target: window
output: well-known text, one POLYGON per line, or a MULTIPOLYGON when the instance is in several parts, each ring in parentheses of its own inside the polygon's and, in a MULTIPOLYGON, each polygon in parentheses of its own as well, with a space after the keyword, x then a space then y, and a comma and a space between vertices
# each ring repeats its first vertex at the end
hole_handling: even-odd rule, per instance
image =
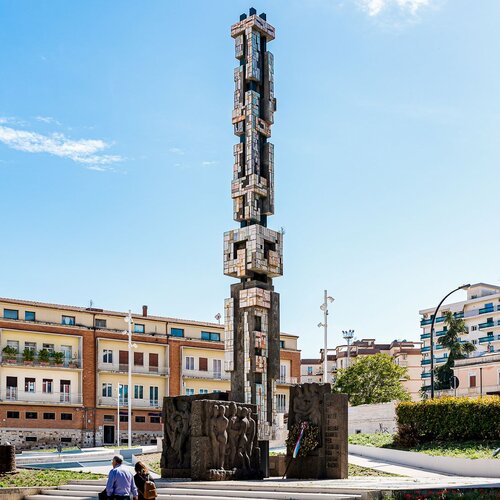
POLYGON ((96 319, 95 322, 95 327, 98 328, 106 328, 107 326, 107 321, 104 319, 96 319))
POLYGON ((19 341, 7 340, 7 346, 12 348, 19 352, 19 341))
POLYGON ((213 374, 214 378, 219 379, 222 377, 221 369, 222 367, 222 361, 219 359, 213 359, 213 374))
POLYGON ((34 321, 36 320, 36 316, 35 312, 31 311, 25 311, 25 321, 34 321))
POLYGON ((162 422, 160 420, 160 416, 150 416, 150 423, 158 423, 162 422))
POLYGON ((120 414, 120 422, 128 422, 128 415, 124 414, 120 414))
POLYGON ((36 352, 37 345, 36 342, 25 342, 24 347, 24 348, 29 350, 33 352, 36 352))
POLYGON ((145 326, 146 325, 142 324, 135 323, 134 326, 134 333, 145 333, 145 326))
POLYGON ((286 395, 284 394, 277 394, 276 397, 276 404, 277 412, 280 413, 285 413, 287 412, 286 401, 286 395))
POLYGON ((19 419, 20 415, 19 411, 7 411, 7 418, 18 419, 19 419))
POLYGON ((49 353, 54 353, 55 349, 54 348, 54 344, 43 343, 42 345, 42 349, 49 351, 49 353))
POLYGON ((17 396, 18 382, 17 377, 7 376, 6 379, 6 386, 7 384, 6 391, 6 400, 17 400, 17 396))
POLYGON ((72 346, 66 345, 61 345, 61 351, 64 355, 64 359, 67 363, 68 362, 72 359, 72 346))
POLYGON ((119 363, 120 367, 125 366, 129 367, 128 366, 129 362, 129 352, 120 350, 119 353, 119 363))
POLYGON ((188 356, 185 359, 185 369, 188 370, 194 370, 194 357, 188 356))
POLYGON ((208 359, 203 357, 200 357, 199 360, 199 370, 202 371, 208 371, 208 359))
POLYGON ((313 368, 312 366, 308 366, 307 369, 307 375, 313 375, 313 368))
POLYGON ((186 395, 194 395, 194 389, 186 388, 186 395))
POLYGON ((49 413, 43 413, 43 419, 48 420, 55 420, 55 413, 47 412, 49 413))
POLYGON ((37 412, 26 412, 25 417, 27 419, 37 419, 38 417, 38 416, 37 412))
POLYGON ((64 325, 75 325, 75 318, 74 316, 70 316, 62 315, 62 318, 61 323, 64 325))
POLYGON ((102 397, 112 397, 112 384, 110 383, 103 383, 102 386, 102 397))
POLYGON ((35 382, 35 378, 25 378, 25 392, 31 393, 35 393, 36 387, 35 382))
POLYGON ((476 386, 476 376, 474 373, 473 375, 469 375, 469 387, 471 388, 475 388, 476 386))
POLYGON ((142 352, 134 352, 134 365, 137 366, 144 366, 144 353, 142 352))
POLYGON ((473 340, 471 341, 473 345, 477 345, 478 341, 477 340, 473 340))
POLYGON ((255 323, 254 325, 255 331, 261 332, 262 330, 262 317, 259 315, 255 315, 254 317, 255 323))
POLYGON ((119 393, 120 403, 121 405, 129 403, 128 402, 128 385, 126 384, 119 384, 119 393))
POLYGON ((104 415, 104 422, 114 422, 115 420, 115 419, 114 415, 104 415))
POLYGON ((104 349, 103 352, 103 358, 102 356, 103 363, 113 363, 113 351, 109 349, 104 349))
POLYGON ((61 420, 64 420, 69 421, 73 419, 73 415, 70 413, 61 413, 61 420))
POLYGON ((4 309, 4 318, 7 319, 17 320, 19 319, 19 315, 18 310, 8 309, 4 309))
POLYGON ((203 340, 216 341, 220 341, 220 333, 208 332, 202 331, 201 334, 201 339, 203 340))
POLYGON ((145 416, 136 416, 135 418, 135 422, 138 423, 145 423, 146 421, 146 420, 145 416))
POLYGON ((284 349, 285 347, 285 341, 281 340, 280 341, 280 349, 284 349))
POLYGON ((171 328, 170 335, 176 337, 184 337, 184 329, 178 328, 171 328))
POLYGON ((60 440, 61 438, 61 443, 72 443, 72 438, 70 437, 61 437, 60 440))
POLYGON ((208 394, 208 390, 206 389, 200 389, 199 392, 199 394, 208 394))
POLYGON ((43 379, 42 384, 42 392, 48 394, 54 393, 53 392, 53 379, 43 379))
POLYGON ((144 399, 144 389, 143 385, 135 385, 134 388, 134 398, 137 399, 144 399))
POLYGON ((25 441, 28 442, 35 442, 37 441, 37 437, 33 436, 27 436, 26 438, 25 436, 25 441))
POLYGON ((158 404, 159 388, 156 386, 150 386, 150 406, 157 406, 158 404))
POLYGON ((149 353, 149 371, 157 373, 158 371, 159 357, 157 353, 149 353))
POLYGON ((477 326, 471 326, 471 331, 477 331, 477 326))
POLYGON ((71 386, 71 381, 69 380, 61 380, 60 383, 60 402, 70 402, 71 396, 70 398, 71 386))
POLYGON ((287 377, 287 366, 285 365, 280 365, 280 380, 281 382, 285 382, 287 377))

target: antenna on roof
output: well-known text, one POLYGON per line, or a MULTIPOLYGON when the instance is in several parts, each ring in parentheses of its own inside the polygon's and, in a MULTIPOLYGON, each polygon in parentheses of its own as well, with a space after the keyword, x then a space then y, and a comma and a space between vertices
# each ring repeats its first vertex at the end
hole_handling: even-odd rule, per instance
POLYGON ((93 306, 93 301, 94 300, 90 299, 89 306, 89 308, 92 308, 93 306))

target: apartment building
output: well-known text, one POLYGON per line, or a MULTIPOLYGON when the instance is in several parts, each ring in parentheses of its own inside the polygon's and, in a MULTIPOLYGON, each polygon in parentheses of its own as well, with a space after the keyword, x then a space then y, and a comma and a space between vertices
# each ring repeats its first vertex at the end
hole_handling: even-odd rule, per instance
MULTIPOLYGON (((230 390, 230 375, 223 370, 224 348, 224 327, 220 324, 149 315, 147 307, 143 306, 142 314, 132 314, 132 350, 128 346, 126 313, 92 307, 88 308, 0 298, 0 442, 9 441, 21 449, 41 447, 61 443, 65 445, 94 446, 117 443, 119 426, 121 442, 126 442, 128 422, 128 400, 132 400, 132 430, 134 443, 151 443, 162 435, 161 410, 163 397, 168 395, 197 394, 230 390), (132 374, 132 385, 128 386, 129 358, 132 374)), ((281 376, 277 384, 275 403, 279 412, 288 412, 289 385, 300 381, 300 352, 297 348, 297 335, 281 334, 281 376)))
MULTIPOLYGON (((408 391, 414 400, 420 399, 420 364, 421 356, 420 352, 421 342, 395 340, 387 344, 379 344, 373 339, 354 340, 350 346, 340 345, 332 349, 328 349, 327 360, 327 381, 333 384, 338 369, 345 369, 360 357, 382 353, 390 355, 396 364, 406 367, 408 371, 409 379, 402 381, 403 385, 408 391)), ((320 349, 320 359, 305 359, 301 361, 301 367, 302 381, 321 382, 323 378, 323 371, 324 349, 320 349)))
MULTIPOLYGON (((477 349, 467 359, 457 361, 455 365, 455 374, 461 381, 456 395, 471 396, 482 394, 499 394, 500 387, 500 286, 483 283, 476 283, 467 290, 467 299, 463 301, 442 305, 435 320, 434 335, 434 363, 436 367, 446 363, 448 356, 447 350, 438 343, 439 337, 444 335, 448 329, 445 323, 445 313, 450 311, 458 318, 463 318, 466 326, 467 332, 460 341, 470 341, 477 349)), ((421 384, 425 390, 429 390, 431 360, 430 355, 430 329, 436 306, 419 311, 422 317, 420 323, 422 329, 421 338, 423 345, 421 349, 422 358, 421 384)), ((446 394, 452 394, 456 391, 450 391, 446 394)))

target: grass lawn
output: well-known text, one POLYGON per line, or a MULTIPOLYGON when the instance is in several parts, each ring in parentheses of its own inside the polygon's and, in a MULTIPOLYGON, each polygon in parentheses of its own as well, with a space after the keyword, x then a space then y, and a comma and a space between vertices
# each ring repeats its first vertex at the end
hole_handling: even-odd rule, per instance
POLYGON ((46 470, 38 470, 20 469, 15 473, 0 475, 0 488, 19 487, 39 487, 58 486, 67 483, 72 480, 100 479, 106 476, 100 474, 72 471, 46 470))
MULTIPOLYGON (((395 475, 379 471, 372 469, 349 464, 349 470, 348 472, 349 476, 395 476, 395 475)), ((154 454, 149 454, 137 456, 138 460, 144 462, 151 470, 155 472, 160 473, 160 463, 161 453, 152 453, 154 454)))
POLYGON ((409 448, 405 448, 399 447, 394 444, 394 436, 390 434, 382 433, 376 434, 355 434, 349 436, 349 443, 361 445, 404 450, 424 453, 429 455, 440 456, 447 456, 476 459, 483 458, 491 459, 494 451, 500 447, 500 441, 477 441, 455 442, 432 442, 419 445, 409 448))

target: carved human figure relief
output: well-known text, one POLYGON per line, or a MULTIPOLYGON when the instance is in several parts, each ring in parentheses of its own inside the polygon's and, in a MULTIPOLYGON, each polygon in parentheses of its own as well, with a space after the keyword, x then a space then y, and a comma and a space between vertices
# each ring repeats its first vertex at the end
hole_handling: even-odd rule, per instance
POLYGON ((240 428, 238 444, 238 455, 243 469, 246 470, 250 469, 250 460, 248 454, 248 440, 247 436, 249 424, 248 415, 248 409, 244 407, 238 407, 238 413, 240 416, 240 428))
POLYGON ((249 458, 251 459, 253 454, 254 441, 257 427, 256 422, 252 417, 252 415, 250 411, 248 413, 248 420, 249 424, 247 432, 248 447, 247 449, 249 458))
POLYGON ((218 411, 218 415, 215 421, 215 429, 217 441, 216 455, 216 459, 217 468, 224 469, 224 465, 226 445, 228 440, 228 435, 227 431, 229 420, 225 415, 226 407, 223 405, 219 405, 218 411))
POLYGON ((232 468, 236 467, 236 459, 238 448, 238 442, 240 430, 240 422, 239 418, 237 414, 237 406, 235 402, 230 402, 228 409, 228 438, 227 455, 228 453, 227 467, 232 468))

